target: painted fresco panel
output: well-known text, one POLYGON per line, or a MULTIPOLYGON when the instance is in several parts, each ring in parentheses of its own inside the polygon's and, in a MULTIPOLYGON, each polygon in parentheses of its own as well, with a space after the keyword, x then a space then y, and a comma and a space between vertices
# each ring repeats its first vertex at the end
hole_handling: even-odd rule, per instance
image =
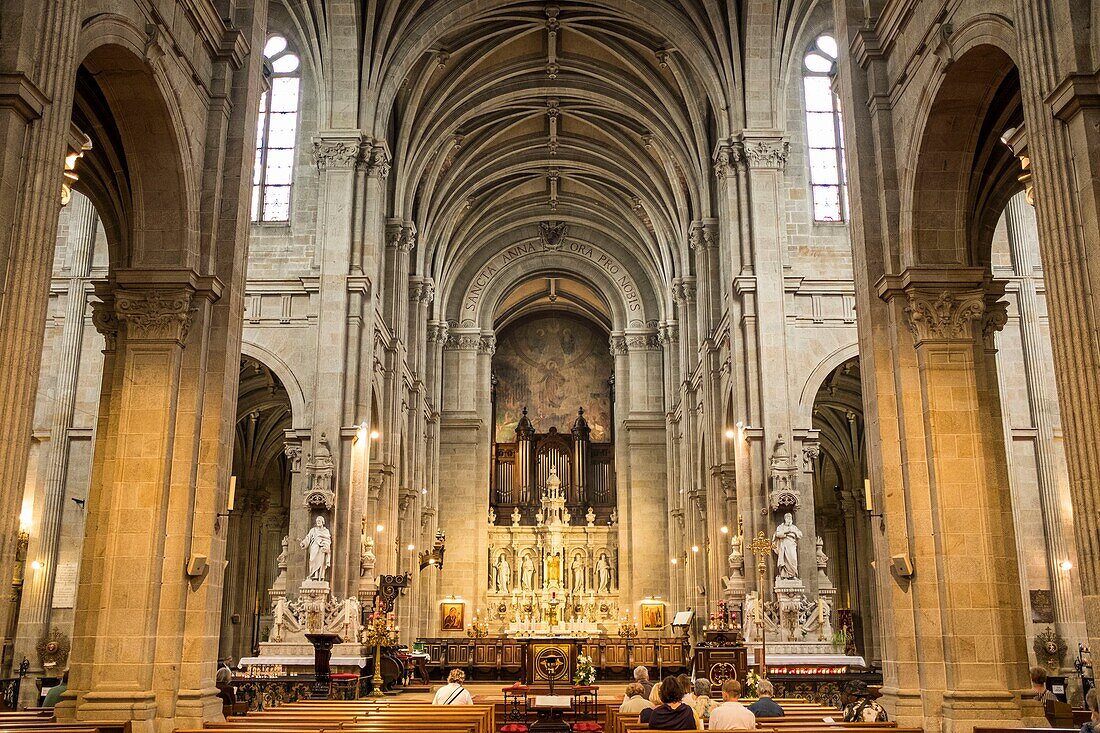
POLYGON ((496 442, 515 441, 515 428, 524 405, 537 431, 546 432, 552 427, 568 434, 580 406, 584 408, 594 442, 609 441, 611 413, 609 380, 613 371, 613 362, 608 345, 608 334, 590 322, 567 314, 548 314, 530 318, 505 328, 498 337, 492 368, 497 379, 496 396, 496 442))

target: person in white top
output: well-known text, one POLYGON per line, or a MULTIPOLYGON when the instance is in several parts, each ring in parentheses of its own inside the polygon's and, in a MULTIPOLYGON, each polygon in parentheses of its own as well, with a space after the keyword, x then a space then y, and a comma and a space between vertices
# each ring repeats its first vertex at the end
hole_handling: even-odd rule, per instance
POLYGON ((438 690, 433 700, 433 705, 474 705, 473 700, 468 690, 464 688, 462 684, 465 680, 465 673, 459 669, 453 669, 448 676, 448 683, 438 690))
POLYGON ((712 709, 710 714, 709 725, 709 730, 753 730, 756 726, 756 717, 746 706, 737 701, 741 693, 741 684, 735 680, 731 679, 723 682, 721 687, 723 703, 712 709))

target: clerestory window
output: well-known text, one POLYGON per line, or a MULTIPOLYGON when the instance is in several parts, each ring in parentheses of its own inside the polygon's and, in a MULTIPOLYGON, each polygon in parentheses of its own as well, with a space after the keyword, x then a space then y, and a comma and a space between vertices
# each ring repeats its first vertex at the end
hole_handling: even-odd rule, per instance
POLYGON ((835 73, 838 54, 838 44, 834 37, 826 34, 817 37, 804 58, 803 83, 805 102, 808 152, 814 219, 819 222, 837 222, 846 220, 848 215, 846 167, 844 156, 842 121, 839 100, 832 90, 832 79, 835 73))
POLYGON ((257 133, 251 208, 252 222, 285 222, 289 220, 290 200, 293 173, 300 84, 300 58, 289 49, 285 36, 272 35, 264 47, 264 55, 271 68, 271 88, 261 96, 257 133))

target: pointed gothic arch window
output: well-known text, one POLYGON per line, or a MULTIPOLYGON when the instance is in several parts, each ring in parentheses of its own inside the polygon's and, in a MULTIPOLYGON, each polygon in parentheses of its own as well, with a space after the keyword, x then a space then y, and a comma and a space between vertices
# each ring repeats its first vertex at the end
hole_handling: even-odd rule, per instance
POLYGON ((290 196, 293 174, 300 85, 300 59, 289 47, 286 38, 280 35, 272 35, 264 46, 264 54, 271 71, 271 88, 261 96, 257 133, 251 208, 252 222, 285 222, 289 220, 290 196))
POLYGON ((843 130, 839 100, 832 90, 832 78, 835 74, 838 54, 838 44, 833 36, 824 34, 817 37, 804 58, 803 79, 809 166, 814 220, 820 222, 838 222, 847 219, 848 210, 846 169, 842 134, 843 130))

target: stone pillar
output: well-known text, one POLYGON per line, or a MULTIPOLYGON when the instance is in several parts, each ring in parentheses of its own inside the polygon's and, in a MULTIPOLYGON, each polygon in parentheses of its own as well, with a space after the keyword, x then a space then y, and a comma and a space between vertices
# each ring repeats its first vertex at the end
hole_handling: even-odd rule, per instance
MULTIPOLYGON (((180 399, 184 346, 196 311, 203 309, 200 300, 219 294, 184 278, 174 285, 150 286, 129 285, 101 291, 102 303, 97 305, 95 324, 108 339, 92 483, 87 505, 87 532, 80 572, 70 690, 81 698, 77 713, 81 720, 134 720, 136 730, 151 731, 158 712, 158 690, 163 688, 153 661, 168 651, 160 648, 163 633, 179 633, 161 614, 167 591, 179 570, 167 564, 181 555, 169 528, 178 519, 172 515, 175 452, 189 457, 189 442, 195 437, 177 430, 187 419, 180 399)), ((143 282, 142 276, 131 276, 127 282, 143 282)))
MULTIPOLYGON (((1084 74, 1059 62, 1071 57, 1057 52, 1068 29, 1055 18, 1072 17, 1072 0, 1060 0, 1057 17, 1048 7, 1025 0, 1014 0, 1014 16, 1020 40, 1020 73, 1025 121, 1028 135, 1034 195, 1050 317, 1050 327, 1074 517, 1085 526, 1093 526, 1100 513, 1100 447, 1095 439, 1100 432, 1100 375, 1096 355, 1100 349, 1100 300, 1092 273, 1100 251, 1095 232, 1100 231, 1100 194, 1094 186, 1100 166, 1094 153, 1100 146, 1100 81, 1091 68, 1084 74)), ((1100 537, 1079 527, 1076 536, 1078 565, 1074 572, 1079 579, 1089 646, 1100 650, 1100 537)))
POLYGON ((905 555, 912 561, 913 575, 894 579, 913 596, 914 614, 911 620, 914 644, 892 661, 897 665, 914 664, 920 670, 926 719, 942 716, 943 731, 967 731, 988 720, 1020 722, 1027 716, 1017 686, 1026 672, 1027 658, 1021 613, 1014 529, 995 374, 987 345, 1006 319, 998 290, 983 280, 980 269, 909 270, 881 281, 878 293, 892 305, 897 348, 913 350, 916 362, 902 367, 899 376, 906 471, 903 487, 886 486, 886 515, 907 523, 907 547, 893 545, 889 556, 905 555), (905 508, 893 504, 898 490, 905 491, 905 508), (911 338, 896 327, 903 324, 910 330, 911 338))
MULTIPOLYGON (((1047 335, 1042 321, 1043 313, 1037 286, 1043 282, 1037 275, 1039 248, 1033 210, 1021 194, 1010 199, 1005 211, 1013 271, 1019 283, 1018 305, 1023 363, 1031 425, 1036 430, 1035 447, 1037 476, 1047 570, 1053 599, 1056 622, 1062 634, 1070 640, 1070 645, 1083 634, 1079 595, 1072 582, 1070 573, 1060 567, 1067 559, 1076 565, 1076 551, 1066 539, 1073 536, 1073 521, 1063 511, 1067 498, 1060 486, 1064 474, 1059 469, 1054 426, 1050 406, 1057 396, 1047 377, 1047 335)), ((1025 619, 1029 615, 1025 604, 1025 619)))
MULTIPOLYGON (((0 567, 12 568, 16 551, 18 522, 24 488, 39 375, 61 195, 66 142, 70 128, 78 36, 83 0, 61 0, 45 3, 34 0, 17 0, 5 5, 5 47, 0 55, 0 263, 0 348, 0 446, 6 459, 0 463, 0 567)), ((8 604, 1 604, 0 629, 10 629, 8 604)))
POLYGON ((80 370, 87 301, 86 291, 96 237, 98 217, 92 204, 86 197, 78 195, 71 200, 69 215, 69 235, 66 249, 71 255, 63 330, 56 352, 59 358, 55 394, 55 405, 50 436, 50 450, 44 483, 43 502, 38 529, 30 538, 28 557, 40 560, 44 566, 40 571, 26 574, 21 598, 18 637, 20 644, 13 659, 31 659, 32 671, 42 672, 34 648, 39 638, 49 631, 54 583, 57 571, 58 551, 69 469, 70 444, 69 431, 73 426, 78 374, 80 370))

